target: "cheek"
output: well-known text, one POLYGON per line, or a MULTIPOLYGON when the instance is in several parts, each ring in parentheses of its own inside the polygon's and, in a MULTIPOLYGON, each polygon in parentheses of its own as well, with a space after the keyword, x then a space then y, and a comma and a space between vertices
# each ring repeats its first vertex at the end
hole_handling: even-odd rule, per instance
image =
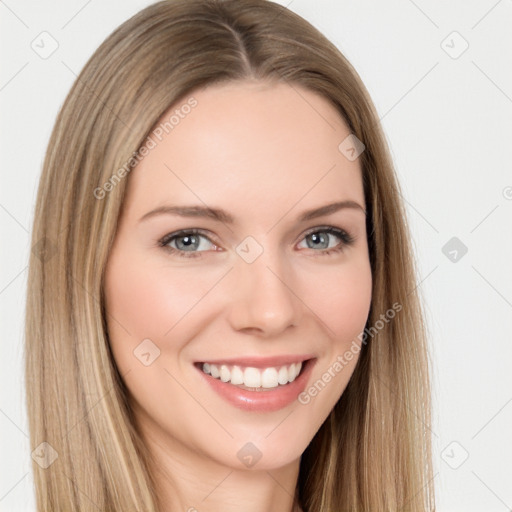
POLYGON ((138 337, 161 339, 187 314, 207 291, 210 285, 208 275, 203 279, 198 279, 197 272, 193 276, 190 271, 178 268, 171 270, 160 265, 156 265, 150 261, 133 257, 129 259, 113 258, 107 269, 105 278, 106 304, 110 318, 109 323, 117 330, 116 323, 120 324, 129 332, 138 337))
POLYGON ((372 278, 369 260, 361 259, 350 264, 324 268, 320 273, 316 272, 314 281, 309 275, 308 282, 302 282, 303 295, 306 299, 308 306, 322 322, 327 335, 331 339, 333 344, 342 348, 361 332, 364 328, 368 317, 371 302, 372 290, 372 278))
POLYGON ((125 250, 113 251, 109 259, 105 276, 105 294, 109 340, 115 362, 133 398, 132 405, 148 417, 157 418, 160 424, 174 425, 186 432, 188 427, 179 420, 170 420, 164 411, 180 408, 185 418, 198 413, 190 398, 171 376, 176 373, 179 353, 185 346, 190 335, 188 324, 195 312, 193 308, 207 292, 215 276, 202 278, 195 271, 195 278, 189 271, 182 268, 171 269, 162 266, 162 262, 140 256, 132 249, 130 258, 124 258, 125 250), (144 363, 144 354, 149 355, 144 363))
POLYGON ((361 343, 359 337, 365 326, 371 305, 372 285, 371 267, 369 261, 363 258, 350 264, 323 270, 321 274, 317 273, 315 283, 323 282, 324 286, 306 286, 303 282, 304 292, 308 298, 307 304, 319 319, 328 338, 322 358, 315 367, 308 387, 298 396, 298 401, 307 413, 310 420, 310 432, 311 438, 331 411, 347 386, 359 358, 361 343))
POLYGON ((188 340, 205 321, 198 313, 198 306, 203 298, 219 279, 219 272, 204 270, 199 273, 195 269, 180 267, 170 267, 163 264, 161 258, 148 258, 133 249, 119 250, 111 252, 105 276, 105 294, 109 339, 115 360, 122 373, 132 369, 140 371, 140 362, 136 360, 134 352, 144 340, 150 339, 160 351, 157 366, 174 367, 177 363, 177 356, 188 340), (130 254, 130 258, 123 257, 124 254, 130 254))
POLYGON ((365 325, 368 317, 371 301, 372 285, 370 269, 366 272, 356 273, 342 276, 341 284, 332 283, 328 292, 332 299, 326 306, 328 308, 331 328, 342 341, 352 337, 358 335, 365 325))

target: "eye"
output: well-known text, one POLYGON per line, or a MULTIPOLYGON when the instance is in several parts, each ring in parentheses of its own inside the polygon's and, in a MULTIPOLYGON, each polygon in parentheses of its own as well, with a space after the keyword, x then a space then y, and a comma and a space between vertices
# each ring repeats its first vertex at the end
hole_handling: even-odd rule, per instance
POLYGON ((169 251, 183 257, 195 257, 199 256, 198 252, 219 249, 201 230, 195 229, 190 229, 168 234, 159 241, 159 245, 169 251))
MULTIPOLYGON (((212 250, 222 250, 216 245, 215 245, 203 231, 198 229, 189 229, 168 234, 161 239, 158 243, 161 247, 173 254, 183 257, 200 257, 202 252, 212 250)), ((299 245, 300 248, 314 249, 321 255, 327 255, 333 253, 341 252, 344 248, 352 244, 355 240, 350 234, 343 230, 330 226, 324 227, 317 227, 307 233, 304 237, 301 243, 306 242, 306 247, 299 245)))
POLYGON ((306 234, 303 240, 306 244, 305 248, 303 244, 301 248, 320 249, 320 254, 324 255, 342 251, 347 246, 353 244, 354 239, 350 234, 343 230, 330 226, 318 227, 306 234))

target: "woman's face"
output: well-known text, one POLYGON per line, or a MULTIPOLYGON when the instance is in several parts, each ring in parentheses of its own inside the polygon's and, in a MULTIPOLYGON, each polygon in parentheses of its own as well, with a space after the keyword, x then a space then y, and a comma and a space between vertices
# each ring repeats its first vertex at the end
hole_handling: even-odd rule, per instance
MULTIPOLYGON (((194 92, 195 107, 180 110, 179 120, 153 138, 156 144, 130 174, 128 190, 105 278, 105 287, 109 337, 115 361, 129 391, 136 420, 148 442, 172 459, 191 457, 235 468, 273 469, 297 461, 345 389, 359 356, 359 335, 365 327, 371 300, 371 275, 365 225, 365 203, 359 159, 347 158, 338 146, 351 133, 334 108, 321 97, 296 85, 235 82, 194 92)), ((162 117, 163 123, 187 101, 187 97, 162 117)))

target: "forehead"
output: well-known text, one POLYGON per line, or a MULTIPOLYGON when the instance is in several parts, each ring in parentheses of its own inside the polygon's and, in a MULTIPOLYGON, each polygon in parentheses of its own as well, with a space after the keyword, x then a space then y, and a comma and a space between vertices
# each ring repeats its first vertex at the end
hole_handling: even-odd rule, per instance
POLYGON ((253 82, 231 82, 196 91, 171 107, 156 124, 161 126, 158 137, 152 136, 156 144, 130 174, 127 200, 137 212, 166 203, 202 202, 233 210, 246 208, 249 200, 252 209, 259 208, 260 218, 268 217, 269 221, 301 200, 304 207, 342 199, 358 200, 364 206, 364 197, 359 160, 349 161, 338 149, 339 144, 350 134, 350 130, 334 107, 321 96, 294 84, 253 82), (180 108, 187 103, 196 105, 192 108, 180 108), (173 115, 173 124, 168 122, 173 115))

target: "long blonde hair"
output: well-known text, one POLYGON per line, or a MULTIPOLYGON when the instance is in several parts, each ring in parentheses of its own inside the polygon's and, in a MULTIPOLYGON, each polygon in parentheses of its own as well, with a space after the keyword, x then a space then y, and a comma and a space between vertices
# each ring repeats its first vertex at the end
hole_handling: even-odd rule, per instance
POLYGON ((358 364, 343 395, 302 456, 297 493, 304 512, 434 510, 430 436, 430 393, 427 344, 421 305, 415 283, 416 272, 404 208, 388 148, 374 106, 359 76, 339 50, 305 20, 283 7, 266 0, 169 0, 150 5, 115 30, 92 56, 76 80, 58 116, 47 151, 37 196, 29 272, 26 318, 26 386, 31 445, 46 457, 47 464, 33 463, 38 511, 159 511, 149 454, 134 426, 123 378, 118 372, 109 347, 103 291, 103 272, 115 234, 128 176, 118 180, 104 198, 95 193, 138 151, 163 113, 199 87, 248 78, 298 84, 327 98, 366 147, 360 157, 367 210, 367 232, 373 281, 372 302, 367 326, 370 330, 395 303, 402 307, 397 315, 363 344, 358 364))

